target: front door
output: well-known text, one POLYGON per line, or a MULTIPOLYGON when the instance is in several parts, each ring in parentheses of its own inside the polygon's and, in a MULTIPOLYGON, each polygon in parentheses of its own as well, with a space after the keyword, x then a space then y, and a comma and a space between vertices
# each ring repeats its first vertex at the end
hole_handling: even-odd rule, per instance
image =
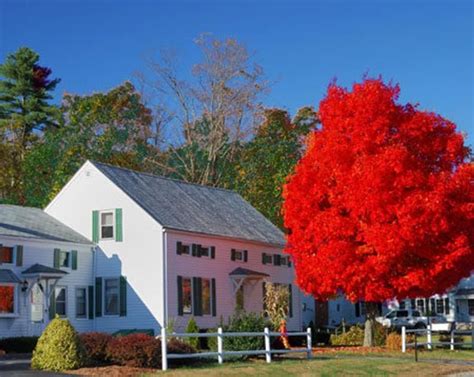
POLYGON ((316 307, 315 316, 315 322, 317 327, 324 327, 328 325, 329 317, 329 313, 328 302, 326 301, 321 301, 315 300, 315 309, 316 307))

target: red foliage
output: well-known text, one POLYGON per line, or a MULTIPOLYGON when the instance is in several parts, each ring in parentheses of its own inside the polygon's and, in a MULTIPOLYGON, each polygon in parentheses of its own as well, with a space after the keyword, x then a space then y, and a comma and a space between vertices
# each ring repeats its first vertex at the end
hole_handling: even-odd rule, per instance
POLYGON ((284 220, 289 233, 286 251, 293 256, 297 274, 297 281, 302 289, 320 299, 327 299, 342 291, 351 301, 362 300, 378 302, 388 299, 431 295, 445 291, 470 274, 474 267, 474 165, 468 161, 469 151, 453 123, 432 112, 419 111, 415 106, 397 104, 399 87, 385 84, 380 80, 367 79, 363 83, 353 85, 352 92, 333 84, 320 105, 321 130, 314 132, 309 138, 306 152, 285 187, 284 220))
POLYGON ((131 335, 116 337, 111 340, 107 348, 107 355, 108 359, 115 363, 132 367, 153 368, 159 367, 161 362, 161 344, 159 340, 149 335, 143 334, 131 334, 131 335))
POLYGON ((0 286, 0 313, 6 313, 8 314, 13 313, 14 309, 14 287, 12 286, 0 286))
POLYGON ((102 363, 106 361, 107 357, 107 349, 109 342, 114 338, 109 334, 97 332, 90 332, 86 333, 80 334, 80 338, 86 352, 87 356, 90 361, 95 362, 102 363))

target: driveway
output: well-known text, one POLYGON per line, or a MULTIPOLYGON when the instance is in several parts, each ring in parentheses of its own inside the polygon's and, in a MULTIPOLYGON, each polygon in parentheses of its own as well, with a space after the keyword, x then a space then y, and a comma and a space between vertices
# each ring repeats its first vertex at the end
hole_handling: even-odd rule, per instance
POLYGON ((44 372, 30 369, 30 355, 8 355, 8 357, 0 357, 0 377, 12 377, 35 376, 53 377, 62 376, 72 376, 67 374, 48 372, 44 372))

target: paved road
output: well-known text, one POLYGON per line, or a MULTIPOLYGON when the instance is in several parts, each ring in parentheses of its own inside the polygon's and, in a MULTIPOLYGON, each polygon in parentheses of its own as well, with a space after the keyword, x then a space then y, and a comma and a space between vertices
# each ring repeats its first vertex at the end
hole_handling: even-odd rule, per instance
POLYGON ((7 360, 9 359, 0 360, 0 377, 12 377, 35 376, 49 377, 66 376, 72 376, 68 374, 53 373, 51 372, 43 372, 30 369, 30 360, 23 358, 20 358, 7 360))

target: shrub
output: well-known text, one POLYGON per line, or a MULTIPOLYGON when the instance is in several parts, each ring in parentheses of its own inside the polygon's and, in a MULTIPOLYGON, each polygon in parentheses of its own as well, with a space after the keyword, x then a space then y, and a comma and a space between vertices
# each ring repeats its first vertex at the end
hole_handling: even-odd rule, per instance
POLYGON ((86 354, 88 364, 92 365, 97 364, 104 364, 107 360, 107 347, 109 342, 114 338, 109 334, 98 332, 81 333, 80 338, 82 343, 86 354))
POLYGON ((402 339, 401 335, 396 332, 392 332, 387 336, 386 341, 386 347, 388 350, 395 351, 400 351, 402 346, 402 339))
POLYGON ((359 346, 363 344, 364 336, 364 331, 361 327, 357 326, 352 326, 349 331, 338 335, 331 335, 330 339, 330 343, 335 346, 359 346))
POLYGON ((31 365, 34 369, 57 371, 76 369, 84 365, 85 356, 83 348, 78 335, 74 328, 67 319, 63 319, 56 317, 48 325, 39 339, 33 354, 31 365))
POLYGON ((183 341, 176 338, 171 338, 167 343, 167 352, 170 353, 184 354, 187 353, 196 353, 197 349, 188 343, 183 341))
POLYGON ((29 337, 13 337, 0 339, 0 349, 7 353, 32 353, 38 341, 38 337, 34 336, 29 337))
POLYGON ((134 367, 143 367, 156 368, 160 366, 161 362, 161 344, 159 340, 147 334, 131 334, 129 335, 113 338, 109 343, 107 347, 107 358, 113 362, 122 365, 134 367))
POLYGON ((383 347, 386 343, 387 334, 387 330, 383 325, 378 322, 376 322, 375 327, 375 332, 374 336, 375 346, 383 347))
MULTIPOLYGON (((195 317, 190 317, 185 332, 188 333, 199 333, 199 328, 194 318, 195 317)), ((196 337, 190 337, 185 339, 186 342, 190 345, 196 349, 200 349, 200 338, 196 337)))

